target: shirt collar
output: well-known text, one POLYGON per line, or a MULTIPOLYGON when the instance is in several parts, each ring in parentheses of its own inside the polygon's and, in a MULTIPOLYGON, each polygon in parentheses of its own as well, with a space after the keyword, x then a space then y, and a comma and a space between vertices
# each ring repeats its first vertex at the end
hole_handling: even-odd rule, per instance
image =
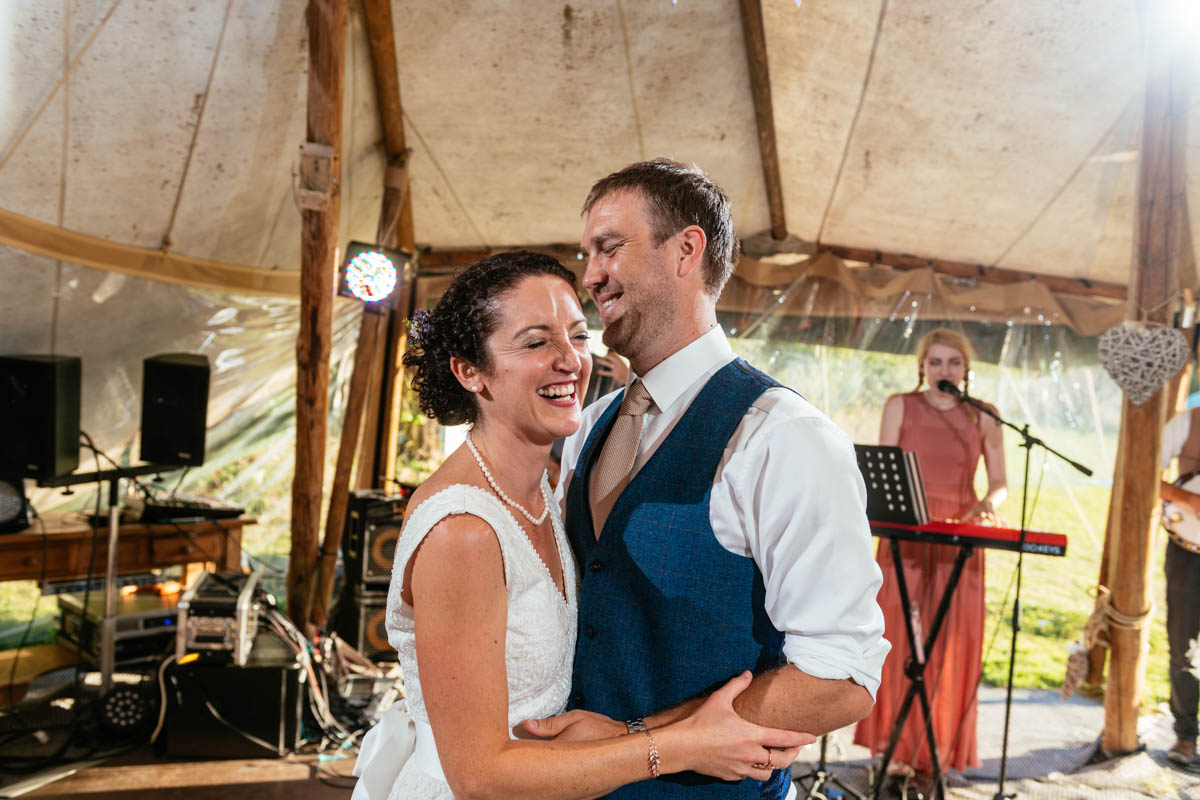
POLYGON ((655 366, 644 376, 639 376, 659 411, 664 413, 681 398, 687 395, 689 390, 697 381, 708 376, 717 369, 734 358, 734 353, 720 325, 717 325, 655 366))

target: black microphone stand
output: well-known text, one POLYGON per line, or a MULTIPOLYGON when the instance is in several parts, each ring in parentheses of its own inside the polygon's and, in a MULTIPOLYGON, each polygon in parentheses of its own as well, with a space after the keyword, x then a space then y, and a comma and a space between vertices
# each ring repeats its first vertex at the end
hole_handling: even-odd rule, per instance
POLYGON ((1017 432, 1022 438, 1021 447, 1026 450, 1023 478, 1016 587, 1012 618, 1012 633, 1005 710, 1005 719, 998 789, 992 800, 1005 800, 1016 797, 1016 793, 1004 793, 1007 765, 1007 750, 1009 735, 1017 639, 1020 628, 1020 597, 1022 581, 1023 558, 1028 528, 1027 511, 1027 497, 1032 447, 1037 446, 1061 459, 1086 476, 1091 476, 1094 471, 1052 448, 1043 441, 1030 434, 1028 423, 1020 427, 1003 419, 986 404, 964 393, 948 381, 942 380, 936 385, 939 390, 954 396, 987 414, 999 423, 1017 432))
MULTIPOLYGON (((117 592, 116 577, 121 505, 119 487, 121 479, 170 471, 175 467, 160 465, 139 465, 85 473, 74 473, 37 481, 40 487, 69 487, 86 483, 108 483, 108 540, 106 555, 104 615, 100 624, 100 665, 102 694, 108 693, 113 688, 113 675, 115 663, 116 601, 117 592)), ((88 612, 85 608, 82 613, 85 621, 88 612)))

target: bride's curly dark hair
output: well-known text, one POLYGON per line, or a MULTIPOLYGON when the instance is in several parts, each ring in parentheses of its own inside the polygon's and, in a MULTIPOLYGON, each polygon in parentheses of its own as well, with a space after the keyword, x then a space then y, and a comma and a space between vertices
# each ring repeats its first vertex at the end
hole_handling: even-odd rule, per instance
POLYGON ((529 275, 551 275, 561 278, 574 289, 576 276, 553 257, 526 251, 511 251, 490 256, 458 272, 432 311, 418 311, 409 323, 408 348, 403 357, 404 366, 417 369, 411 385, 418 392, 421 409, 426 415, 444 425, 453 425, 476 422, 479 409, 476 396, 462 387, 450 368, 450 357, 462 358, 484 371, 491 369, 491 355, 486 346, 487 339, 498 325, 502 307, 501 296, 529 275))

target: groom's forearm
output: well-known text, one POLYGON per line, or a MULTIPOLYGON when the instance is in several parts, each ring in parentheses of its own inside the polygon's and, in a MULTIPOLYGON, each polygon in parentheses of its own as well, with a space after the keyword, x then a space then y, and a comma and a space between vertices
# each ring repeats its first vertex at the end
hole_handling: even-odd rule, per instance
MULTIPOLYGON (((743 718, 760 725, 804 732, 819 735, 847 726, 865 717, 873 708, 873 701, 866 689, 850 680, 830 680, 815 678, 789 664, 755 677, 751 685, 734 700, 734 708, 743 718)), ((683 719, 702 703, 705 698, 699 697, 651 715, 644 720, 649 727, 659 727, 683 719)))
POLYGON ((744 718, 759 725, 805 732, 819 736, 857 722, 869 714, 874 704, 870 694, 865 688, 849 679, 833 680, 817 678, 802 671, 793 665, 789 664, 755 677, 750 686, 734 700, 734 709, 744 718))

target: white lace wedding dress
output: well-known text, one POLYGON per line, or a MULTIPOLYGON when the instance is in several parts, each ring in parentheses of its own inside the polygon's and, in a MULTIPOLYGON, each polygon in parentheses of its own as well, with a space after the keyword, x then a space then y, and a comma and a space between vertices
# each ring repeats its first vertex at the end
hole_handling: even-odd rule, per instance
MULTIPOLYGON (((410 515, 396 549, 386 611, 386 625, 390 644, 397 649, 407 695, 407 710, 403 701, 388 711, 364 739, 354 773, 360 776, 353 800, 428 800, 454 797, 442 774, 425 708, 417 662, 413 610, 401 599, 401 586, 407 562, 430 529, 448 515, 471 514, 484 520, 496 533, 503 559, 508 607, 505 654, 508 688, 508 721, 510 728, 525 720, 562 713, 569 695, 577 627, 577 578, 575 565, 557 506, 551 501, 552 528, 563 571, 566 600, 559 592, 545 564, 508 508, 492 493, 471 485, 455 484, 424 500, 410 515)), ((553 498, 543 477, 543 497, 553 498)))

